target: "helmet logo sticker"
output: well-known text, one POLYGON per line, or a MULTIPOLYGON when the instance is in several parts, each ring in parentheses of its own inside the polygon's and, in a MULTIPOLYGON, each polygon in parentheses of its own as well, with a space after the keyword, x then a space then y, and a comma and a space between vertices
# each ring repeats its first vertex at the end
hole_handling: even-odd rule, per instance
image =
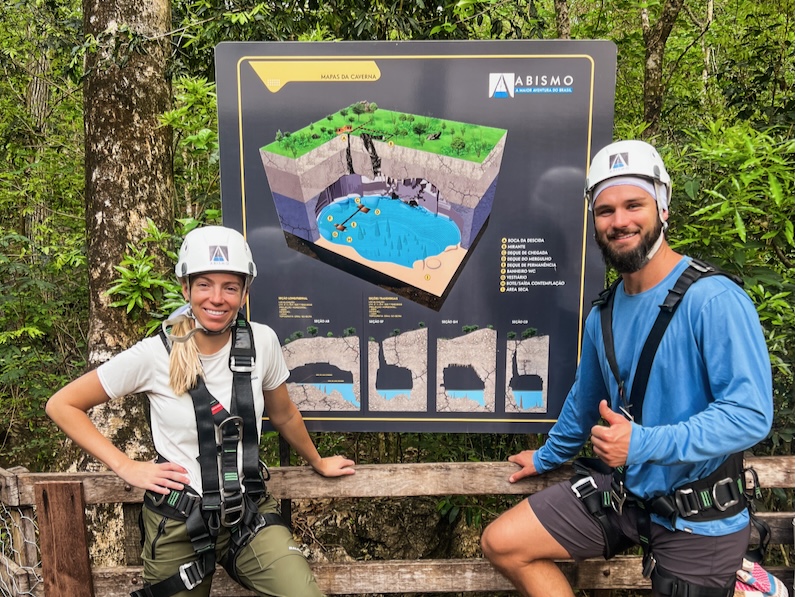
POLYGON ((627 152, 615 154, 609 156, 609 168, 611 171, 623 169, 628 167, 628 153, 627 152))
POLYGON ((219 264, 228 263, 229 260, 228 255, 228 247, 219 245, 209 245, 210 261, 215 264, 219 264))

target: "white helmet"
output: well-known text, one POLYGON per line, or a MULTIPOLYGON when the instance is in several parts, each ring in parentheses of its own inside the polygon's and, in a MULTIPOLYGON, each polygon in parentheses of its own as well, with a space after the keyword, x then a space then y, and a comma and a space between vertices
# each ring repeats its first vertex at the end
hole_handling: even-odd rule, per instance
POLYGON ((215 272, 236 273, 245 276, 247 288, 256 275, 257 270, 248 244, 242 234, 233 229, 220 226, 208 226, 194 229, 186 235, 181 246, 175 272, 178 280, 194 274, 215 272))
POLYGON ((593 158, 586 182, 585 195, 591 209, 593 192, 597 185, 609 179, 617 177, 639 177, 649 180, 654 186, 659 211, 667 211, 672 191, 671 180, 662 160, 654 147, 645 142, 637 140, 625 140, 612 143, 601 149, 593 158))

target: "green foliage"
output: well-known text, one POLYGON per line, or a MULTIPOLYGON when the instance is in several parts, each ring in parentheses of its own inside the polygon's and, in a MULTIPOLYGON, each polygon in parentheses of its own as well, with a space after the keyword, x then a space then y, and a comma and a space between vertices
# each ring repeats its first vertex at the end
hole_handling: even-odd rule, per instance
MULTIPOLYGON (((72 255, 66 260, 59 253, 62 247, 50 240, 46 246, 36 244, 26 237, 13 233, 4 233, 0 238, 0 275, 5 290, 0 294, 0 422, 0 466, 24 465, 35 470, 47 466, 56 453, 56 431, 44 413, 44 405, 51 394, 85 366, 82 355, 85 349, 87 298, 87 270, 85 260, 73 257, 72 250, 63 251, 72 255)), ((69 243, 79 239, 65 238, 62 242, 69 243)))
POLYGON ((330 117, 331 127, 320 127, 321 119, 291 134, 277 131, 273 142, 263 147, 267 151, 288 157, 297 158, 327 143, 333 143, 342 134, 360 135, 365 133, 381 141, 415 149, 424 149, 434 153, 453 156, 480 163, 483 159, 505 135, 505 129, 467 124, 436 118, 432 119, 380 109, 375 104, 362 101, 340 110, 330 117), (438 133, 438 140, 426 147, 425 136, 431 126, 431 119, 436 124, 432 132, 438 133), (370 118, 358 123, 359 114, 369 114, 370 118), (456 135, 452 124, 460 127, 461 135, 456 135), (312 133, 315 126, 319 127, 321 133, 312 133), (346 116, 350 110, 358 116, 346 116), (449 134, 445 131, 450 124, 449 134), (468 134, 468 140, 463 139, 468 134))
POLYGON ((106 292, 113 300, 110 307, 123 308, 130 317, 141 324, 143 334, 148 335, 155 331, 170 314, 185 303, 180 286, 171 268, 164 269, 156 267, 155 251, 164 254, 169 264, 177 262, 177 254, 174 249, 180 243, 183 236, 203 222, 190 218, 178 220, 177 231, 173 234, 161 231, 150 220, 145 228, 146 236, 137 244, 128 244, 126 253, 121 263, 114 267, 120 276, 106 292))
POLYGON ((793 356, 795 352, 795 241, 792 218, 795 213, 795 143, 787 129, 776 128, 760 131, 743 120, 733 124, 717 121, 703 128, 687 132, 690 142, 677 152, 670 152, 666 159, 675 178, 674 189, 679 189, 672 202, 672 246, 680 251, 709 260, 741 277, 749 294, 754 301, 764 329, 774 371, 774 389, 776 421, 772 439, 775 446, 789 445, 795 426, 793 414, 793 356))
POLYGON ((215 85, 204 78, 181 77, 174 82, 174 108, 161 116, 161 125, 170 127, 174 135, 174 169, 177 203, 175 212, 199 219, 216 219, 211 211, 220 207, 219 149, 217 127, 217 113, 215 85))
POLYGON ((792 1, 772 2, 739 3, 731 8, 723 7, 715 22, 716 27, 711 31, 713 40, 731 44, 732 49, 716 67, 715 79, 717 88, 725 104, 737 118, 757 123, 791 126, 795 123, 795 95, 792 91, 795 84, 795 60, 793 56, 795 29, 792 18, 795 7, 792 1))
POLYGON ((39 471, 49 465, 56 453, 58 433, 42 411, 49 396, 85 366, 84 358, 87 321, 87 274, 84 237, 81 97, 74 83, 74 71, 70 71, 71 49, 77 42, 81 19, 78 2, 55 0, 51 2, 5 3, 0 7, 0 129, 0 335, 0 467, 20 465, 39 471))

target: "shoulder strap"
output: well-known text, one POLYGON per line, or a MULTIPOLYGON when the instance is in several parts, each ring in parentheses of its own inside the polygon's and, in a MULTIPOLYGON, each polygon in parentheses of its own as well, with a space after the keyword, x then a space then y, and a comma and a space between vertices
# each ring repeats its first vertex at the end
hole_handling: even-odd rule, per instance
POLYGON ((614 349, 612 327, 612 313, 616 284, 615 282, 608 290, 602 292, 594 304, 600 306, 600 316, 603 339, 607 359, 619 389, 619 395, 622 400, 624 413, 637 423, 642 425, 642 406, 654 358, 662 338, 670 322, 684 295, 692 284, 703 277, 714 275, 725 275, 741 286, 743 281, 706 262, 692 258, 690 263, 677 280, 660 306, 660 311, 644 344, 634 375, 629 403, 624 400, 624 380, 620 377, 614 349))
POLYGON ((619 396, 623 404, 625 404, 624 389, 624 382, 620 375, 615 353, 612 326, 612 313, 615 293, 621 277, 612 283, 609 287, 601 292, 599 296, 592 304, 600 307, 600 321, 603 340, 607 360, 612 373, 618 385, 619 396))
POLYGON ((229 366, 233 374, 233 389, 232 402, 233 412, 243 419, 243 483, 246 489, 246 493, 256 502, 264 490, 259 465, 259 447, 253 393, 251 381, 251 373, 254 368, 256 355, 252 328, 247 320, 240 314, 232 330, 232 345, 230 353, 229 366))
MULTIPOLYGON (((237 474, 237 448, 242 436, 243 459, 243 484, 249 497, 256 502, 264 491, 259 465, 259 447, 251 375, 255 365, 256 355, 252 328, 245 317, 240 314, 232 327, 232 345, 230 350, 229 367, 233 375, 231 413, 225 409, 209 391, 200 377, 196 387, 189 392, 193 400, 197 426, 200 456, 199 460, 205 497, 210 489, 209 509, 221 508, 223 519, 233 520, 242 510, 241 484, 237 474), (224 499, 221 500, 217 473, 219 452, 216 440, 215 425, 221 432, 220 453, 224 499)), ((161 329, 160 338, 169 353, 172 346, 161 329)))

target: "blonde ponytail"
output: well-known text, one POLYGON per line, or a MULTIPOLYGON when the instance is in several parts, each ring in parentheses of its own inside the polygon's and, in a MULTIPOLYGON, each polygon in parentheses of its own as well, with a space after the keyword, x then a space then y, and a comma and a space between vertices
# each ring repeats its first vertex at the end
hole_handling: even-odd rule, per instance
MULTIPOLYGON (((198 376, 203 376, 198 347, 194 338, 190 337, 185 341, 172 342, 169 365, 169 384, 176 394, 180 395, 197 386, 198 376)), ((187 336, 193 328, 193 320, 186 316, 181 316, 174 322, 171 334, 177 337, 187 336)))

